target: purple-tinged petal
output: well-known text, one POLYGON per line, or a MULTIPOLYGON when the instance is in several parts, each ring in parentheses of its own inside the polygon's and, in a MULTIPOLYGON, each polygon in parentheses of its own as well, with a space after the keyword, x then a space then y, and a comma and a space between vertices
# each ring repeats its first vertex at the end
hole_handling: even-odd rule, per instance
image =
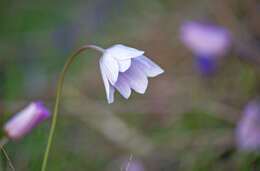
POLYGON ((131 63, 131 59, 126 59, 124 60, 117 60, 117 61, 119 65, 119 70, 120 72, 124 72, 128 69, 130 68, 131 63))
POLYGON ((105 50, 100 60, 100 66, 101 72, 105 87, 107 99, 109 103, 112 103, 114 99, 114 94, 115 88, 121 93, 124 98, 129 98, 131 93, 131 89, 135 90, 138 93, 142 94, 146 91, 148 83, 147 77, 154 77, 164 72, 159 66, 149 59, 147 57, 143 56, 144 52, 139 50, 122 45, 118 44, 111 47, 105 50))
POLYGON ((106 75, 105 70, 102 64, 101 65, 101 61, 102 57, 100 60, 100 68, 101 74, 104 84, 106 92, 106 96, 107 96, 108 103, 113 103, 114 99, 114 89, 110 83, 109 82, 106 75))
POLYGON ((258 151, 260 150, 260 105, 259 101, 251 101, 246 107, 243 113, 242 118, 238 124, 238 126, 236 132, 236 138, 238 146, 241 150, 249 152, 258 151))
POLYGON ((158 76, 158 75, 163 73, 165 71, 161 68, 151 60, 148 58, 142 55, 143 56, 138 57, 134 59, 132 59, 133 63, 133 65, 136 65, 147 75, 145 76, 152 77, 158 76))
POLYGON ((144 72, 135 65, 131 65, 131 66, 126 72, 122 73, 119 74, 121 74, 126 78, 131 88, 137 92, 137 93, 144 94, 147 88, 148 84, 148 80, 144 72))
POLYGON ((123 60, 128 59, 135 58, 144 54, 144 51, 141 51, 134 48, 128 47, 120 44, 116 44, 118 45, 115 45, 107 49, 105 53, 107 53, 111 55, 112 57, 118 60, 123 60))
POLYGON ((37 109, 41 110, 41 115, 39 115, 38 120, 37 124, 38 123, 42 121, 48 117, 49 117, 50 113, 50 111, 46 108, 44 107, 42 102, 40 101, 35 102, 33 103, 35 104, 37 109))
POLYGON ((44 107, 41 102, 33 102, 28 106, 16 115, 4 125, 4 130, 9 139, 16 141, 22 138, 26 135, 39 123, 48 117, 50 114, 49 110, 44 107))
POLYGON ((110 84, 109 85, 109 90, 108 103, 110 104, 114 102, 114 91, 115 91, 114 87, 110 84))
POLYGON ((128 99, 130 97, 131 93, 130 85, 129 84, 127 79, 125 78, 124 77, 122 73, 120 73, 117 81, 114 86, 115 86, 115 87, 120 93, 124 98, 128 99))
POLYGON ((100 59, 100 68, 101 68, 103 72, 102 76, 104 74, 108 80, 113 86, 117 80, 119 71, 119 67, 117 61, 108 54, 105 55, 106 51, 103 56, 100 59))

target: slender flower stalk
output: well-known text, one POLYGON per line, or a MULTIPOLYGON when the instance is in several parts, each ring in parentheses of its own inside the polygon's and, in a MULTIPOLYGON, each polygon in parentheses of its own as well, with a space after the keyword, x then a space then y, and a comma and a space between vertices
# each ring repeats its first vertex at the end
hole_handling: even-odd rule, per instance
MULTIPOLYGON (((4 146, 8 141, 8 138, 4 137, 0 140, 0 147, 3 152, 4 155, 8 162, 10 167, 12 170, 13 171, 15 171, 15 168, 12 162, 5 149, 4 146)), ((4 166, 3 163, 2 166, 4 166)))
POLYGON ((4 171, 6 171, 7 164, 6 166, 7 163, 5 162, 8 161, 8 157, 10 156, 6 155, 8 154, 4 152, 4 145, 8 143, 8 141, 9 141, 7 137, 3 137, 0 141, 0 145, 2 148, 1 147, 2 151, 1 158, 2 159, 1 164, 2 162, 1 169, 4 171))
POLYGON ((71 56, 70 57, 65 64, 61 73, 58 84, 56 100, 55 107, 54 111, 53 118, 50 131, 49 136, 45 153, 42 166, 41 171, 45 171, 46 169, 48 158, 52 142, 56 126, 57 118, 59 110, 59 106, 61 94, 62 89, 64 80, 64 77, 66 72, 74 58, 83 51, 87 49, 93 49, 103 53, 104 51, 104 49, 94 45, 86 45, 79 49, 71 56))
MULTIPOLYGON (((128 160, 124 159, 120 161, 120 160, 118 161, 121 167, 121 169, 119 170, 124 171, 146 171, 146 170, 143 164, 140 160, 136 159, 134 159, 132 153, 130 157, 128 160)), ((109 168, 108 170, 110 170, 109 168)), ((113 170, 112 168, 111 170, 113 170)))
POLYGON ((128 171, 131 161, 132 163, 133 155, 131 154, 126 167, 126 171, 128 171))
POLYGON ((7 141, 9 141, 7 137, 3 137, 0 141, 0 145, 3 146, 9 142, 7 141))

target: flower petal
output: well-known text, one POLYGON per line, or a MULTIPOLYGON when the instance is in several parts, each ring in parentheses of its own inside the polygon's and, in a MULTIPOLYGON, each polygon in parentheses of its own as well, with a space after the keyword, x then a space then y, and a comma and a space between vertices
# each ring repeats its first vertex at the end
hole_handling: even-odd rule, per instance
POLYGON ((130 97, 131 93, 130 85, 129 84, 127 79, 125 78, 123 78, 125 77, 121 74, 120 73, 117 81, 114 86, 115 86, 115 87, 120 93, 124 98, 128 99, 130 97))
POLYGON ((117 61, 119 65, 119 70, 120 72, 124 72, 128 69, 130 68, 131 63, 131 59, 127 59, 125 60, 119 60, 117 61))
POLYGON ((4 126, 4 131, 8 137, 10 139, 14 141, 20 140, 22 138, 26 135, 39 123, 48 117, 49 117, 50 113, 48 109, 43 106, 41 102, 32 102, 32 103, 20 112, 7 122, 4 126))
POLYGON ((119 71, 119 67, 117 61, 108 54, 106 55, 104 54, 100 59, 100 67, 103 72, 103 75, 104 73, 106 77, 113 86, 117 80, 119 71))
POLYGON ((110 84, 109 85, 109 90, 108 103, 110 104, 114 102, 114 91, 115 91, 114 87, 110 84))
POLYGON ((153 62, 153 61, 146 57, 142 55, 142 56, 139 57, 132 60, 133 64, 134 65, 138 66, 148 77, 154 77, 158 75, 163 73, 164 71, 163 69, 153 62))
POLYGON ((138 93, 143 94, 145 92, 148 85, 148 80, 144 72, 135 65, 131 65, 131 67, 125 72, 121 74, 127 79, 130 86, 133 89, 138 93))
POLYGON ((100 67, 101 73, 105 88, 106 92, 106 96, 107 96, 108 103, 113 103, 114 99, 114 89, 110 83, 109 82, 106 75, 105 70, 102 64, 101 64, 102 62, 101 61, 102 57, 100 60, 100 67))
POLYGON ((185 23, 181 26, 180 33, 180 37, 183 42, 189 49, 195 53, 199 54, 208 55, 216 55, 220 56, 225 54, 230 46, 231 42, 231 36, 229 32, 229 31, 222 27, 190 21, 185 23))
POLYGON ((119 60, 123 60, 133 58, 140 56, 144 54, 144 51, 138 50, 134 48, 128 47, 120 44, 116 44, 118 45, 115 45, 107 49, 105 53, 111 54, 110 55, 114 58, 119 60))

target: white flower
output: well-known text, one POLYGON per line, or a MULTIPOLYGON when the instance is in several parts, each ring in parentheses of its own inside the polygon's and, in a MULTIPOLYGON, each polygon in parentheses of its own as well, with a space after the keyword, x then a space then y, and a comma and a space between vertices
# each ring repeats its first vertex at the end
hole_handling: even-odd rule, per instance
POLYGON ((154 77, 164 72, 159 66, 145 56, 143 56, 144 52, 133 48, 128 47, 123 45, 117 44, 105 50, 102 57, 100 59, 100 68, 105 87, 108 103, 113 103, 114 99, 114 95, 115 87, 119 91, 122 96, 127 99, 129 98, 131 93, 131 89, 141 94, 145 93, 148 83, 147 77, 154 77))
POLYGON ((9 139, 16 141, 22 138, 26 135, 40 122, 49 117, 50 113, 48 109, 44 107, 42 103, 40 102, 32 102, 32 103, 16 115, 6 123, 4 127, 4 131, 9 139))

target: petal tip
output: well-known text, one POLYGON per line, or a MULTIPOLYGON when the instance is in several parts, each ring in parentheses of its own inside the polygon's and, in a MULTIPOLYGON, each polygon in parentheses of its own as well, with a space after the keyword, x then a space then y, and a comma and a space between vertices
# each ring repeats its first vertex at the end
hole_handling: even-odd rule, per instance
POLYGON ((158 74, 156 75, 158 75, 162 74, 166 71, 161 68, 158 68, 158 74))
POLYGON ((137 93, 141 94, 145 94, 145 93, 147 89, 148 85, 146 85, 145 88, 136 90, 137 93))
POLYGON ((113 102, 114 101, 109 101, 108 99, 108 104, 112 104, 113 102))
POLYGON ((131 95, 131 89, 130 92, 127 96, 123 97, 126 99, 130 99, 129 98, 131 95))
POLYGON ((112 104, 114 101, 114 97, 109 97, 111 98, 107 98, 108 104, 112 104))

